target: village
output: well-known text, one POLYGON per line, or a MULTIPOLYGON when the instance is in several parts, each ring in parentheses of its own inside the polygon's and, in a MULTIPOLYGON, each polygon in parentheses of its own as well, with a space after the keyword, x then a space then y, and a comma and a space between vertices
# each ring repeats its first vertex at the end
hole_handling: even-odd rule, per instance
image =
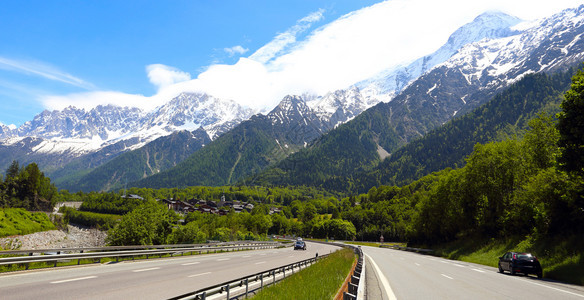
MULTIPOLYGON (((254 204, 237 200, 225 200, 225 196, 222 196, 220 201, 217 202, 212 200, 192 199, 185 201, 171 198, 167 199, 156 199, 159 203, 164 203, 169 209, 181 214, 187 214, 191 212, 197 212, 221 215, 226 215, 231 211, 238 213, 245 211, 251 213, 254 207, 254 204)), ((271 207, 269 211, 270 215, 281 212, 281 209, 276 207, 271 207)), ((130 194, 124 197, 130 199, 138 199, 143 200, 143 198, 137 195, 130 194)))

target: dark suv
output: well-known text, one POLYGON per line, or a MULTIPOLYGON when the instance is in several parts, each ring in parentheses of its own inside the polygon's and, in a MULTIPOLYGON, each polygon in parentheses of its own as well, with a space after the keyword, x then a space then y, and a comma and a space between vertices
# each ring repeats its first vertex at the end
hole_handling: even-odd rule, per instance
POLYGON ((500 273, 504 273, 504 271, 509 271, 513 275, 517 273, 521 273, 526 275, 531 274, 535 274, 538 278, 542 278, 542 269, 540 263, 536 257, 529 253, 511 252, 507 252, 505 255, 499 258, 498 268, 500 273))
POLYGON ((300 249, 305 250, 306 250, 306 245, 304 241, 299 240, 295 242, 294 246, 294 250, 300 249))

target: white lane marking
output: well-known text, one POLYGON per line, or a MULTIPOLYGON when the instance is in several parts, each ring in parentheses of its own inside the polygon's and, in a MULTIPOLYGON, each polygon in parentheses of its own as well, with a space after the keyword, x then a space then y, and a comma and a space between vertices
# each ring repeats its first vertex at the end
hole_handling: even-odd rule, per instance
POLYGON ((196 261, 198 262, 193 262, 181 264, 184 266, 198 264, 201 262, 196 261))
POLYGON ((397 298, 393 292, 386 277, 383 274, 375 262, 369 255, 365 254, 365 255, 369 260, 372 264, 374 268, 378 278, 379 278, 384 289, 390 300, 397 300, 397 298))
POLYGON ((416 263, 415 264, 416 266, 420 266, 420 264, 416 263))
POLYGON ((160 269, 160 267, 156 267, 154 268, 143 269, 137 270, 133 270, 133 272, 141 272, 155 270, 160 269))
POLYGON ((211 274, 211 272, 206 272, 204 273, 196 274, 188 276, 188 278, 190 278, 204 275, 211 274))
POLYGON ((220 259, 215 260, 217 261, 223 261, 230 260, 230 258, 224 258, 220 259))
POLYGON ((449 279, 453 279, 453 278, 447 275, 443 274, 440 274, 443 276, 449 279))
POLYGON ((548 286, 543 284, 541 284, 534 282, 526 280, 523 281, 529 283, 536 285, 544 287, 558 291, 583 298, 584 298, 584 295, 571 292, 561 289, 553 287, 548 286))
POLYGON ((97 276, 88 276, 86 277, 76 278, 72 279, 62 280, 58 281, 50 282, 52 284, 56 284, 69 282, 83 280, 95 278, 97 278, 97 276))
POLYGON ((258 264, 262 264, 267 262, 265 261, 260 262, 254 263, 257 265, 258 264))
POLYGON ((478 272, 484 273, 486 271, 482 270, 473 268, 471 269, 478 272))
POLYGON ((463 267, 464 269, 465 266, 454 263, 452 264, 458 267, 463 267))

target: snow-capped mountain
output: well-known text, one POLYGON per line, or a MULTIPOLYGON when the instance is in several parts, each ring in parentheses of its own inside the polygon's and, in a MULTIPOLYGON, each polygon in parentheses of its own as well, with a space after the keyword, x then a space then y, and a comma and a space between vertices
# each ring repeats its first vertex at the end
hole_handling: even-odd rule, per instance
POLYGON ((318 117, 326 124, 327 128, 333 128, 352 119, 362 112, 371 107, 379 102, 377 99, 371 97, 367 98, 363 96, 358 87, 355 86, 345 90, 340 90, 329 93, 322 97, 313 98, 307 102, 308 106, 312 108, 318 117))
POLYGON ((294 144, 305 145, 326 132, 330 128, 319 117, 307 104, 303 98, 299 96, 286 96, 273 110, 266 115, 271 121, 274 132, 279 132, 285 134, 285 139, 294 144))
POLYGON ((233 101, 220 99, 214 97, 203 93, 182 93, 141 120, 138 132, 162 132, 157 137, 181 130, 187 130, 192 131, 200 127, 204 128, 207 132, 210 138, 214 139, 242 121, 248 119, 253 113, 252 109, 245 108, 233 101))
POLYGON ((95 167, 127 151, 140 148, 158 138, 170 135, 175 132, 185 130, 192 132, 200 128, 213 139, 252 115, 252 111, 237 104, 230 100, 225 100, 202 94, 183 93, 150 113, 137 108, 120 107, 112 105, 100 106, 87 110, 71 107, 60 110, 51 111, 45 110, 30 121, 17 128, 0 126, 0 152, 6 153, 0 160, 0 166, 8 166, 14 159, 24 163, 37 162, 43 170, 51 172, 59 169, 74 161, 83 161, 82 166, 95 167))
POLYGON ((437 65, 447 60, 465 45, 485 39, 496 39, 509 36, 519 32, 512 27, 522 22, 518 18, 499 12, 487 12, 478 16, 471 22, 463 26, 454 32, 449 38, 446 44, 433 53, 427 56, 418 59, 406 66, 399 66, 384 71, 370 79, 357 83, 356 86, 360 88, 364 98, 371 102, 376 101, 388 102, 406 87, 411 82, 437 65))
POLYGON ((204 128, 212 139, 216 137, 252 115, 252 110, 245 108, 230 100, 223 100, 204 94, 182 93, 164 105, 151 112, 146 112, 138 108, 120 107, 111 105, 103 106, 98 106, 88 111, 73 107, 68 107, 62 110, 44 111, 38 115, 32 120, 15 129, 3 125, 0 135, 3 144, 8 144, 16 142, 25 137, 41 138, 45 140, 44 145, 35 150, 47 152, 78 152, 82 154, 97 150, 120 141, 138 138, 139 142, 136 147, 143 145, 159 137, 168 135, 179 130, 187 130, 192 131, 200 127, 204 128))
POLYGON ((412 83, 390 102, 387 109, 391 112, 391 122, 400 126, 400 130, 405 132, 404 141, 423 135, 428 130, 449 120, 457 114, 468 112, 490 99, 502 89, 517 81, 527 74, 563 70, 576 66, 584 60, 584 5, 576 9, 569 9, 534 24, 515 35, 497 39, 487 39, 466 45, 445 62, 435 67, 412 83))

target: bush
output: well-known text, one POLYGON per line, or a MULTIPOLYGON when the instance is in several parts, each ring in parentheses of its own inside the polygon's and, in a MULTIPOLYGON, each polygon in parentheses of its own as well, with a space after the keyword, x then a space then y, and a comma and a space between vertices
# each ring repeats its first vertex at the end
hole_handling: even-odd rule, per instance
POLYGON ((33 213, 27 211, 21 208, 6 208, 0 210, 0 237, 4 237, 14 235, 23 235, 41 231, 53 230, 55 227, 46 214, 41 212, 33 213))
POLYGON ((109 214, 105 214, 90 212, 82 211, 78 211, 72 208, 67 207, 63 207, 59 210, 65 214, 65 218, 66 222, 89 227, 96 228, 103 230, 108 230, 114 227, 122 217, 118 215, 109 214))

